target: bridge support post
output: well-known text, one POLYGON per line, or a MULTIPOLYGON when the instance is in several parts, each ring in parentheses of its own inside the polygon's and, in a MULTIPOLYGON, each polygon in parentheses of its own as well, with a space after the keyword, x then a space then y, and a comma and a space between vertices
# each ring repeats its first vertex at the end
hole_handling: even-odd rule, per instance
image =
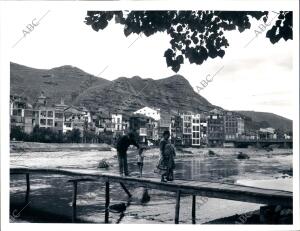
POLYGON ((29 173, 26 173, 26 190, 25 203, 27 204, 29 201, 30 187, 30 182, 29 173))
POLYGON ((73 181, 73 193, 72 208, 72 222, 74 223, 76 220, 76 208, 77 192, 77 183, 78 183, 77 181, 73 181))
POLYGON ((129 191, 124 184, 125 183, 120 182, 120 184, 124 191, 125 191, 129 198, 132 197, 131 193, 129 191))
POLYGON ((179 189, 176 194, 176 199, 175 214, 175 224, 179 224, 179 218, 180 204, 180 200, 181 192, 179 189))
POLYGON ((106 181, 105 186, 105 223, 108 223, 109 221, 109 209, 110 197, 109 192, 110 188, 110 184, 109 181, 106 181))
POLYGON ((196 224, 196 197, 194 194, 192 197, 192 224, 196 224))

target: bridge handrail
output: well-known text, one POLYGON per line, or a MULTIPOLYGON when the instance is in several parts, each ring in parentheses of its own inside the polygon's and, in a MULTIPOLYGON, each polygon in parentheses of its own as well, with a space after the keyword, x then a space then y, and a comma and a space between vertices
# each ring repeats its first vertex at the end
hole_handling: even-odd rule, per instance
POLYGON ((30 168, 10 168, 10 174, 59 174, 74 177, 92 177, 98 180, 134 185, 138 187, 144 187, 166 191, 177 192, 179 189, 183 194, 196 195, 224 199, 270 205, 286 205, 291 206, 292 204, 293 193, 288 191, 270 189, 266 189, 241 185, 224 183, 192 181, 176 180, 172 183, 160 182, 160 179, 156 178, 144 178, 124 177, 116 174, 102 173, 97 170, 69 169, 30 168))

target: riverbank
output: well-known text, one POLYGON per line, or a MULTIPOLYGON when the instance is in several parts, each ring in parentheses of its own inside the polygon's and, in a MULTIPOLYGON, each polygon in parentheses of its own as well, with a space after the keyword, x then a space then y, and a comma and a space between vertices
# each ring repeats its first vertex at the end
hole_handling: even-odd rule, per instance
POLYGON ((12 153, 29 152, 49 152, 70 151, 89 151, 93 150, 102 151, 109 151, 111 150, 111 146, 107 144, 103 143, 96 143, 92 144, 88 143, 49 143, 27 142, 11 141, 10 144, 10 152, 12 153))

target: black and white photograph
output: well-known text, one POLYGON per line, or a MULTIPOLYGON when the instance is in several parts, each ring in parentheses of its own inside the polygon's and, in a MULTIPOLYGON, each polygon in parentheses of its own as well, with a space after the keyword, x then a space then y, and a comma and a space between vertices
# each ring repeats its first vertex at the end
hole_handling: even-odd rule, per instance
POLYGON ((46 225, 55 224, 56 230, 113 228, 118 229, 141 228, 145 226, 123 226, 136 224, 145 225, 158 224, 157 229, 182 228, 212 230, 299 230, 299 1, 225 1, 206 2, 134 1, 4 2, 0 2, 1 66, 1 223, 3 230, 29 230, 54 229, 46 225))

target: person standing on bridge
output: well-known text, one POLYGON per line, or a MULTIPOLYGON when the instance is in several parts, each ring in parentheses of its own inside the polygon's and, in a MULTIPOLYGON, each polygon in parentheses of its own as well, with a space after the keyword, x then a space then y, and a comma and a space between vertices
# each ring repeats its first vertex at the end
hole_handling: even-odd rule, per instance
POLYGON ((160 148, 160 158, 157 167, 160 171, 159 171, 161 175, 161 180, 162 182, 173 181, 173 171, 175 167, 175 163, 174 158, 176 154, 175 151, 174 147, 169 143, 170 132, 168 131, 166 131, 163 133, 163 137, 161 141, 159 146, 160 148))
POLYGON ((137 146, 135 147, 140 148, 139 144, 137 143, 135 139, 135 135, 133 131, 132 131, 125 135, 121 136, 118 140, 116 145, 119 164, 119 168, 120 174, 122 177, 124 173, 125 177, 129 175, 128 169, 127 156, 127 151, 129 146, 132 145, 137 146))

